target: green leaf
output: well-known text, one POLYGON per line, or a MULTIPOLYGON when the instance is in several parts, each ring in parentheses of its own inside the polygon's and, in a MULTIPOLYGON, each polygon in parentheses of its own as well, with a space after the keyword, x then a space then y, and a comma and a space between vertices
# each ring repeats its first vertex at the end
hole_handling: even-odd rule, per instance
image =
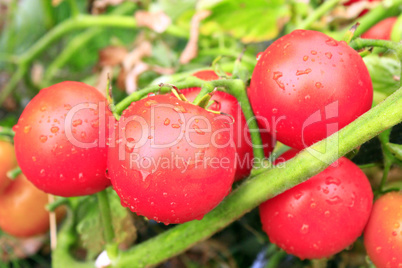
POLYGON ((374 91, 376 91, 384 94, 387 96, 391 95, 393 92, 399 88, 399 81, 394 77, 399 77, 400 73, 400 63, 395 58, 382 57, 372 54, 374 55, 367 56, 363 59, 369 71, 373 84, 374 91))
MULTIPOLYGON (((85 202, 82 202, 78 209, 78 223, 76 227, 82 243, 82 245, 87 251, 87 259, 92 259, 100 253, 105 248, 105 242, 103 234, 103 227, 98 207, 97 199, 93 195, 91 198, 85 199, 85 202)), ((108 192, 108 196, 110 204, 115 234, 115 242, 118 244, 130 244, 136 240, 136 229, 133 224, 130 212, 125 208, 121 206, 119 197, 117 195, 114 191, 109 189, 108 192)))
POLYGON ((402 161, 402 145, 399 144, 387 143, 386 146, 391 153, 398 159, 402 161))
POLYGON ((259 42, 272 39, 280 33, 282 26, 290 17, 290 9, 285 0, 257 0, 253 1, 229 0, 225 0, 212 7, 211 11, 212 13, 201 26, 201 31, 203 34, 210 35, 218 31, 222 31, 227 32, 246 43, 255 42, 259 42))

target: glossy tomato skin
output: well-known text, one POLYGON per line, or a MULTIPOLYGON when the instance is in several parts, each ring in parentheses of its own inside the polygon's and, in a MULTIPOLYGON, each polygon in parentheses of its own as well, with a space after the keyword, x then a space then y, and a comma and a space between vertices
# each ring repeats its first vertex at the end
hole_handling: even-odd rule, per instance
POLYGON ((364 243, 368 254, 373 263, 378 267, 397 268, 402 266, 402 192, 392 192, 386 194, 375 201, 371 215, 364 233, 364 243))
POLYGON ((1 162, 0 169, 0 195, 8 186, 11 182, 11 181, 7 176, 7 172, 17 167, 17 161, 15 155, 14 147, 11 143, 4 141, 0 140, 0 164, 1 162))
POLYGON ((107 107, 105 98, 94 88, 83 83, 66 81, 41 90, 38 95, 34 97, 24 110, 15 128, 15 147, 18 162, 23 172, 32 183, 40 189, 48 193, 65 197, 86 195, 95 193, 104 189, 110 185, 110 181, 105 177, 107 156, 106 139, 106 122, 112 116, 107 107))
POLYGON ((384 19, 376 24, 361 36, 362 38, 369 39, 392 40, 391 39, 391 35, 393 27, 397 21, 397 17, 392 17, 384 19))
POLYGON ((373 94, 372 83, 367 69, 359 54, 351 48, 344 41, 339 42, 320 32, 305 30, 297 30, 278 39, 261 54, 253 73, 248 94, 252 107, 258 118, 261 126, 268 126, 267 128, 277 140, 291 147, 300 149, 308 146, 326 137, 347 125, 369 109, 372 104, 373 94))
MULTIPOLYGON (((247 122, 242 112, 241 107, 235 97, 225 92, 220 91, 216 91, 210 100, 215 101, 209 108, 209 109, 222 112, 233 116, 235 122, 232 126, 233 130, 233 139, 236 146, 236 165, 235 182, 249 175, 252 168, 253 160, 253 151, 250 133, 247 126, 247 122)), ((263 143, 265 156, 268 157, 272 152, 275 145, 275 142, 270 134, 266 131, 260 132, 263 143)), ((200 71, 193 74, 195 76, 206 81, 219 79, 218 75, 212 70, 203 70, 205 71, 200 71)), ((179 90, 192 103, 199 93, 201 89, 196 87, 194 88, 190 88, 179 90)))
POLYGON ((0 197, 0 229, 9 234, 18 237, 28 237, 44 233, 49 230, 49 213, 45 208, 45 206, 48 202, 47 194, 38 189, 21 174, 10 184, 0 197))
MULTIPOLYGON (((329 167, 319 174, 260 205, 260 215, 264 230, 269 237, 271 242, 276 244, 288 253, 303 259, 314 259, 328 257, 339 252, 351 244, 361 235, 369 217, 372 205, 373 195, 368 179, 362 171, 352 162, 345 158, 339 158, 337 167, 329 167)), ((286 159, 293 157, 298 151, 292 151, 282 156, 286 159)))
POLYGON ((229 126, 232 120, 227 116, 216 115, 190 103, 185 103, 170 95, 155 95, 133 103, 124 111, 119 121, 115 126, 115 143, 110 143, 108 159, 108 171, 114 188, 121 199, 122 205, 127 206, 134 212, 145 217, 168 224, 173 223, 181 223, 195 219, 200 219, 220 202, 230 192, 235 172, 234 165, 235 149, 230 138, 229 126))

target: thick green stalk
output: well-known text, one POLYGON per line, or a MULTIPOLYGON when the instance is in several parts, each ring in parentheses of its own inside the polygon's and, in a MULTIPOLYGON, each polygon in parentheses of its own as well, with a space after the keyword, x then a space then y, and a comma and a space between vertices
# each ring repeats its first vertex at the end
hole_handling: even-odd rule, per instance
POLYGON ((111 210, 110 211, 109 201, 107 193, 107 190, 103 190, 105 191, 98 192, 97 195, 99 207, 102 223, 104 230, 104 237, 107 244, 113 244, 114 236, 114 231, 112 223, 111 210))
POLYGON ((227 197, 223 202, 200 221, 195 220, 175 227, 120 254, 113 263, 115 267, 143 267, 155 265, 184 251, 196 243, 208 238, 263 202, 304 181, 323 170, 340 157, 378 134, 402 121, 402 90, 401 88, 384 101, 332 136, 311 146, 286 163, 286 168, 273 168, 266 171, 245 182, 227 197), (325 152, 317 158, 310 152, 325 152))

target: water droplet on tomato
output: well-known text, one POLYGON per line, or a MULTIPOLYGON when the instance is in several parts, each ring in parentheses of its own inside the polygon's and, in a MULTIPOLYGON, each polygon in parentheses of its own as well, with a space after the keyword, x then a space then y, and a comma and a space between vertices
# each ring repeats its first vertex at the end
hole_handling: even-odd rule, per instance
POLYGON ((83 173, 79 173, 78 176, 78 180, 82 182, 83 181, 85 180, 83 173))
POLYGON ((277 108, 273 108, 272 111, 273 114, 275 114, 279 111, 278 110, 277 108))
POLYGON ((310 204, 311 209, 312 208, 315 208, 316 206, 316 202, 315 204, 314 202, 310 204))
POLYGON ((325 43, 330 46, 338 46, 338 42, 335 40, 331 38, 330 38, 326 40, 325 43))
POLYGON ((294 198, 297 200, 299 200, 303 195, 303 193, 302 192, 298 192, 294 194, 294 198))
POLYGON ((164 122, 165 127, 166 126, 170 124, 170 119, 166 118, 164 122))
POLYGON ((165 193, 164 191, 163 196, 166 197, 167 195, 166 191, 165 193))
POLYGON ((32 127, 29 125, 28 125, 24 127, 24 132, 25 134, 29 133, 32 127))
POLYGON ((60 130, 59 129, 58 127, 51 127, 51 129, 50 129, 52 133, 56 133, 60 130))
POLYGON ((46 106, 42 106, 40 109, 40 111, 43 111, 41 112, 46 111, 47 107, 46 106))
POLYGON ((46 170, 42 169, 40 171, 40 176, 43 177, 45 176, 45 171, 46 170))
POLYGON ((327 218, 328 217, 330 216, 330 211, 325 211, 324 214, 327 218))
POLYGON ((332 53, 328 52, 325 53, 325 54, 328 59, 331 59, 332 57, 332 53))
POLYGON ((193 127, 193 128, 197 134, 202 135, 204 135, 206 133, 202 131, 199 127, 199 126, 194 124, 193 127))
POLYGON ((263 52, 259 52, 256 57, 257 62, 259 59, 260 61, 261 56, 262 58, 263 52))
POLYGON ((73 127, 76 127, 82 124, 82 120, 80 119, 76 119, 78 120, 74 120, 72 123, 73 127))
POLYGON ((321 88, 322 87, 322 83, 320 82, 316 82, 315 84, 316 88, 321 88))
POLYGON ((32 156, 32 157, 33 162, 37 162, 35 161, 37 160, 35 156, 32 156))
POLYGON ((305 97, 305 101, 306 100, 310 99, 310 95, 306 95, 305 97))
POLYGON ((172 124, 172 126, 171 124, 172 128, 180 128, 180 125, 178 124, 172 124))
POLYGON ((382 251, 382 247, 377 247, 376 250, 377 253, 380 253, 382 251))
POLYGON ((285 88, 284 84, 280 81, 279 82, 279 77, 280 79, 283 75, 282 72, 277 72, 279 71, 273 73, 273 79, 277 84, 280 88, 284 90, 285 88))
POLYGON ((172 109, 175 111, 181 113, 187 113, 187 111, 183 106, 179 105, 177 106, 176 106, 172 109))
POLYGON ((302 234, 307 234, 309 230, 309 225, 305 224, 303 224, 300 231, 302 234))
POLYGON ((306 74, 309 74, 312 70, 309 68, 308 68, 304 70, 297 70, 296 75, 298 76, 306 74))
POLYGON ((313 50, 311 50, 311 54, 313 55, 317 55, 317 51, 313 50))
POLYGON ((340 179, 331 177, 331 176, 327 177, 325 180, 325 184, 329 185, 333 184, 339 186, 341 183, 340 179))
POLYGON ((303 57, 303 61, 307 61, 309 57, 306 55, 303 57))
POLYGON ((154 137, 150 135, 149 134, 148 139, 152 139, 154 137))
POLYGON ((144 106, 147 107, 152 107, 150 106, 155 105, 159 103, 155 100, 149 100, 145 102, 144 106))
POLYGON ((177 206, 178 205, 174 202, 171 202, 170 204, 172 208, 176 208, 177 206))
POLYGON ((42 143, 46 142, 48 138, 47 136, 43 135, 41 135, 40 138, 39 138, 42 143))
POLYGON ((342 202, 343 200, 338 196, 333 196, 326 200, 327 202, 328 203, 332 205, 338 204, 342 202))

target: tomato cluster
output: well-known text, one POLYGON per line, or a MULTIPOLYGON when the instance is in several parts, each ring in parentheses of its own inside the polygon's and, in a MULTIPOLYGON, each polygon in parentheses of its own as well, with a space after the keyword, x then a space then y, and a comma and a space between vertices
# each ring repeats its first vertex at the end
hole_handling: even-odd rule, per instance
MULTIPOLYGON (((137 214, 165 224, 175 224, 200 219, 220 203, 231 192, 233 182, 249 176, 253 166, 253 151, 247 121, 236 98, 225 92, 218 91, 210 94, 209 108, 191 103, 200 93, 201 88, 188 88, 180 90, 180 94, 151 94, 125 108, 118 120, 113 116, 105 97, 94 88, 82 83, 68 81, 44 89, 27 105, 15 127, 15 147, 18 163, 28 180, 22 175, 14 183, 0 176, 0 203, 8 203, 9 212, 0 207, 0 227, 11 234, 25 236, 35 234, 31 229, 9 223, 20 216, 13 218, 14 204, 33 198, 42 204, 46 203, 46 196, 31 185, 28 181, 47 193, 68 197, 93 194, 112 186, 121 199, 121 204, 137 214), (18 192, 22 199, 15 200, 18 192)), ((367 69, 359 54, 344 42, 339 42, 320 32, 303 30, 296 30, 272 43, 258 58, 247 93, 259 125, 266 158, 272 153, 276 140, 295 149, 283 154, 282 159, 287 160, 295 156, 298 151, 324 139, 350 123, 370 109, 373 99, 373 86, 367 69)), ((351 245, 362 233, 371 214, 373 195, 368 178, 354 163, 341 157, 335 164, 307 181, 261 204, 260 211, 263 228, 272 242, 291 254, 308 259, 328 257, 351 245)), ((380 219, 384 218, 382 206, 387 206, 387 198, 400 201, 400 195, 388 195, 377 201, 365 232, 366 247, 374 263, 387 266, 390 261, 401 262, 396 252, 401 249, 398 206, 388 206, 396 215, 378 228, 380 219), (382 249, 387 250, 387 258, 377 254, 382 249)), ((33 229, 43 232, 48 228, 42 219, 47 217, 47 211, 26 205, 26 210, 41 216, 39 222, 44 223, 33 229)), ((196 72, 194 76, 206 81, 220 79, 213 70, 196 72)), ((15 159, 3 168, 9 170, 15 166, 15 159)))

